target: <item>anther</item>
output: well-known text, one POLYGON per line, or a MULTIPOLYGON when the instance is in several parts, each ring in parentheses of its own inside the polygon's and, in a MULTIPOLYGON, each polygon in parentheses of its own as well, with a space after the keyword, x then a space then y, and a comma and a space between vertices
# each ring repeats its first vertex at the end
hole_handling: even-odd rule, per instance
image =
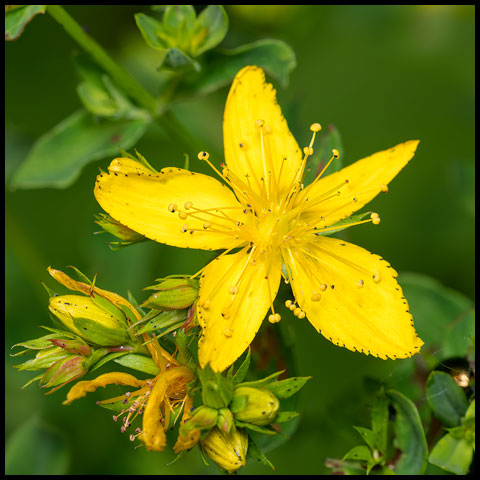
POLYGON ((238 293, 238 286, 232 286, 230 287, 229 288, 229 293, 231 293, 232 295, 236 295, 234 294, 238 293))
POLYGON ((378 214, 378 213, 373 212, 370 216, 371 220, 372 218, 372 223, 376 225, 380 223, 381 220, 378 214))
POLYGON ((305 155, 311 156, 312 154, 313 156, 313 148, 309 146, 305 147, 304 147, 303 151, 305 155))
POLYGON ((264 120, 260 119, 258 119, 255 121, 255 125, 258 129, 259 128, 263 127, 265 123, 264 120))
POLYGON ((381 279, 380 274, 381 273, 377 270, 375 270, 373 275, 373 279, 375 283, 379 283, 381 279))
POLYGON ((211 302, 211 301, 207 299, 208 300, 205 300, 202 306, 203 308, 207 310, 207 308, 208 310, 211 302))
POLYGON ((189 228, 187 224, 186 224, 182 226, 181 229, 182 233, 186 233, 187 232, 189 228))
POLYGON ((321 298, 321 294, 319 293, 314 293, 311 298, 312 301, 315 302, 319 301, 321 298))
POLYGON ((288 308, 290 308, 290 307, 292 303, 292 301, 290 300, 286 300, 285 302, 285 306, 288 308))
POLYGON ((268 319, 270 323, 274 324, 279 322, 281 319, 281 318, 280 314, 276 313, 274 314, 269 315, 268 319))
POLYGON ((176 211, 177 207, 178 206, 174 203, 172 203, 168 206, 168 210, 173 213, 176 211))
POLYGON ((187 201, 184 205, 185 209, 188 210, 193 206, 193 203, 191 201, 187 201))
POLYGON ((207 228, 211 227, 212 224, 208 222, 207 222, 205 224, 204 222, 203 228, 205 229, 209 229, 207 228))
POLYGON ((181 211, 179 211, 178 214, 179 218, 182 219, 186 219, 188 216, 185 212, 181 211))
POLYGON ((333 150, 332 148, 332 153, 334 157, 334 158, 338 159, 340 156, 340 154, 338 150, 334 148, 333 150))
POLYGON ((292 311, 293 311, 297 308, 295 304, 293 303, 292 302, 288 308, 292 311))
POLYGON ((233 331, 231 329, 227 328, 226 327, 223 331, 224 335, 227 337, 231 337, 233 333, 233 331))
POLYGON ((204 151, 200 152, 199 151, 198 158, 200 160, 208 160, 209 156, 208 152, 204 151))
POLYGON ((302 311, 296 316, 300 319, 306 318, 305 317, 306 315, 304 311, 302 311))
POLYGON ((295 308, 293 312, 295 316, 297 316, 303 311, 298 307, 296 308, 295 308))
POLYGON ((310 130, 315 133, 319 132, 322 128, 320 124, 318 123, 314 123, 310 126, 310 130))
POLYGON ((388 186, 383 184, 381 184, 380 187, 381 191, 384 193, 388 192, 388 186))
POLYGON ((228 177, 229 173, 229 169, 227 168, 223 168, 222 171, 222 176, 224 177, 228 177))
POLYGON ((364 282, 363 280, 359 280, 356 285, 358 289, 359 288, 362 288, 364 286, 364 282))
POLYGON ((327 289, 327 285, 325 284, 321 284, 319 287, 319 288, 321 291, 325 291, 327 289))
POLYGON ((221 312, 222 317, 226 319, 230 318, 230 311, 229 313, 228 309, 223 309, 221 312))

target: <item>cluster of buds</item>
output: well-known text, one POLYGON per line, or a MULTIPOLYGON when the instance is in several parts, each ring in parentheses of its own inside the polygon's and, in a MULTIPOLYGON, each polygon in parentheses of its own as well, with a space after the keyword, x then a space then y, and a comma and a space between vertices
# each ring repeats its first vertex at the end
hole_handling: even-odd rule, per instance
POLYGON ((191 448, 198 443, 207 456, 222 469, 230 473, 239 469, 245 465, 249 442, 248 430, 275 436, 278 431, 273 425, 292 419, 297 412, 280 412, 280 400, 291 396, 301 389, 310 377, 294 377, 279 381, 278 377, 284 372, 281 371, 263 379, 251 382, 242 382, 248 368, 249 354, 237 374, 224 376, 215 372, 207 365, 206 369, 196 371, 201 384, 203 404, 195 409, 179 428, 179 435, 174 448, 177 453, 191 448))

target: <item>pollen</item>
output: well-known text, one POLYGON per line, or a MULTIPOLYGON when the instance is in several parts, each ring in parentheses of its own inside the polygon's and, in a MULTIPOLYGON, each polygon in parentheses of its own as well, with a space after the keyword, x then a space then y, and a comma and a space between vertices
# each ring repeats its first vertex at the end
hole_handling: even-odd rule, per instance
POLYGON ((322 128, 322 126, 318 123, 314 123, 310 126, 310 130, 315 133, 318 133, 322 128))

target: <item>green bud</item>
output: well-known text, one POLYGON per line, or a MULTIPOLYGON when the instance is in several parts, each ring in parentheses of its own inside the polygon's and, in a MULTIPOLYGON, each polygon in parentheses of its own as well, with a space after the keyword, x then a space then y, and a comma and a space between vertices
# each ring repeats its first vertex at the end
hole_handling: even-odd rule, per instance
POLYGON ((227 408, 222 408, 218 410, 217 427, 222 431, 228 435, 235 427, 234 422, 234 418, 232 412, 227 408))
POLYGON ((272 423, 276 418, 279 407, 279 401, 275 395, 269 390, 265 388, 257 388, 246 386, 240 386, 234 389, 234 396, 232 401, 230 407, 235 419, 244 422, 253 424, 259 426, 264 426, 272 423))
POLYGON ((40 381, 40 386, 43 388, 55 387, 59 388, 65 384, 79 378, 88 372, 88 368, 85 366, 87 362, 83 356, 70 355, 57 361, 45 372, 40 381))
POLYGON ((70 353, 74 354, 78 354, 84 356, 90 355, 91 351, 90 347, 84 342, 79 340, 59 339, 50 339, 51 343, 61 348, 70 353))
POLYGON ((194 430, 208 430, 212 428, 216 425, 217 421, 218 413, 216 409, 203 405, 194 410, 191 417, 180 427, 179 432, 180 435, 188 435, 188 433, 194 430))
POLYGON ((209 433, 200 443, 211 460, 215 462, 218 466, 230 473, 235 471, 246 465, 246 456, 248 448, 248 436, 245 430, 239 428, 234 430, 228 435, 217 428, 213 428, 209 433))
POLYGON ((152 290, 157 290, 141 305, 144 307, 161 310, 184 309, 192 305, 198 297, 198 281, 196 280, 186 278, 184 279, 167 279, 156 285, 146 288, 152 290))
POLYGON ((49 303, 49 310, 71 331, 90 342, 98 345, 109 346, 119 345, 130 340, 125 328, 125 319, 122 312, 112 304, 108 302, 109 308, 102 307, 98 302, 87 296, 75 295, 64 295, 60 296, 51 297, 49 303))

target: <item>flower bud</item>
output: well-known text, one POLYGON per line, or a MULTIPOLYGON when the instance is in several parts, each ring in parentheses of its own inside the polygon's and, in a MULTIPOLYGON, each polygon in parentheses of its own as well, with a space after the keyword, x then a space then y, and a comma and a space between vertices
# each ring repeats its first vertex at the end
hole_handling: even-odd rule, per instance
POLYGON ((199 440, 201 431, 205 430, 209 430, 217 424, 218 413, 216 409, 203 405, 194 410, 190 418, 182 424, 179 430, 179 435, 176 443, 174 449, 177 453, 183 450, 191 449, 199 440))
POLYGON ((234 391, 234 396, 230 408, 236 420, 260 426, 271 424, 275 420, 279 407, 279 401, 275 395, 269 390, 265 388, 257 388, 246 386, 239 386, 234 391))
POLYGON ((90 355, 92 349, 85 343, 83 341, 70 339, 50 339, 50 342, 56 346, 60 347, 66 351, 73 354, 78 354, 84 356, 90 355))
POLYGON ((64 358, 57 361, 45 372, 40 381, 40 386, 43 388, 56 387, 58 388, 69 382, 79 378, 88 372, 87 362, 84 356, 69 355, 64 358))
POLYGON ((119 345, 130 340, 124 326, 124 321, 123 313, 111 303, 104 299, 102 301, 105 307, 88 296, 72 295, 64 295, 51 297, 49 303, 49 309, 68 329, 90 342, 98 345, 109 346, 119 345))
POLYGON ((218 410, 217 427, 225 433, 227 434, 231 432, 234 427, 234 420, 232 412, 227 408, 222 408, 218 410))
POLYGON ((209 433, 200 443, 211 460, 215 462, 218 466, 224 469, 229 473, 233 472, 246 465, 246 456, 248 448, 248 436, 245 429, 238 428, 234 430, 228 435, 217 428, 213 428, 209 433))
POLYGON ((198 296, 198 281, 196 280, 186 278, 184 279, 175 279, 167 279, 158 284, 147 288, 153 290, 157 290, 141 305, 144 307, 161 310, 182 309, 187 308, 192 305, 198 296))

